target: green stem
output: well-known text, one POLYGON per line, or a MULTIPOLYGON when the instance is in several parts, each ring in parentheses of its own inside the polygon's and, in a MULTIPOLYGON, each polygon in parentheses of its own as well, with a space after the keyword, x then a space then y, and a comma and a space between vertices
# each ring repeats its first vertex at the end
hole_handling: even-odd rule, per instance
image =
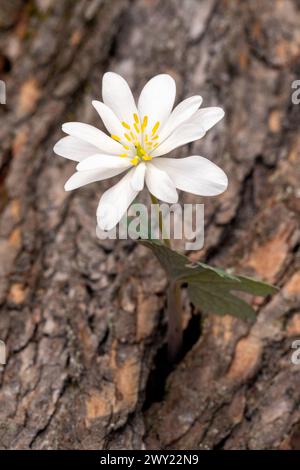
POLYGON ((169 284, 167 294, 167 305, 168 327, 168 360, 172 365, 179 357, 182 347, 183 328, 182 327, 182 315, 181 292, 180 285, 176 282, 170 281, 169 284))
MULTIPOLYGON (((183 334, 182 323, 182 308, 180 284, 177 282, 170 279, 167 292, 167 308, 168 330, 168 360, 172 365, 178 359, 182 348, 182 338, 183 334)), ((151 203, 157 205, 159 222, 159 227, 164 244, 169 248, 171 248, 170 240, 166 234, 163 222, 163 215, 160 209, 158 201, 156 197, 150 193, 151 203)))
POLYGON ((163 219, 163 215, 160 209, 160 208, 158 200, 154 195, 150 193, 151 200, 152 204, 156 205, 158 209, 159 228, 162 236, 163 241, 166 246, 170 248, 171 246, 170 240, 169 239, 164 228, 163 219))

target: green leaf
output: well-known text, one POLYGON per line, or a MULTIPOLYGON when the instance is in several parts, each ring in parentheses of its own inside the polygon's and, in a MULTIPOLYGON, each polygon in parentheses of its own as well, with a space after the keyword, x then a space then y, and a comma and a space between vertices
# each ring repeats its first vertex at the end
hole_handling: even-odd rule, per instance
POLYGON ((256 317, 254 309, 246 302, 238 297, 219 287, 216 290, 215 286, 206 285, 200 282, 196 283, 190 283, 188 286, 188 292, 191 302, 202 311, 205 313, 211 313, 223 316, 227 314, 244 319, 255 319, 256 317))
POLYGON ((177 280, 184 276, 187 271, 187 264, 191 264, 187 257, 167 247, 159 240, 139 240, 140 243, 150 248, 158 259, 162 266, 165 270, 169 278, 173 280, 177 280))
POLYGON ((187 257, 167 247, 160 240, 141 240, 140 242, 152 250, 165 270, 169 279, 182 283, 187 283, 189 296, 192 303, 206 313, 212 313, 220 315, 228 314, 245 319, 255 319, 255 311, 250 305, 239 297, 231 293, 231 291, 239 291, 258 296, 266 296, 275 293, 278 289, 272 285, 244 276, 234 275, 223 270, 199 262, 195 263, 191 263, 187 257))
POLYGON ((271 295, 278 291, 276 287, 267 283, 245 276, 233 275, 218 268, 215 268, 203 263, 198 263, 191 265, 193 272, 186 272, 186 276, 184 276, 186 282, 208 282, 218 287, 219 285, 226 286, 227 290, 235 290, 249 293, 258 296, 264 296, 271 295))

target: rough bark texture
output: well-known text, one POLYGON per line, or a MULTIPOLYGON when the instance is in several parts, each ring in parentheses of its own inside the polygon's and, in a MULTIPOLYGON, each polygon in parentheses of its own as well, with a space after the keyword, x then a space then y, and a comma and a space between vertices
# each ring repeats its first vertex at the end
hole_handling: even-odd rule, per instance
MULTIPOLYGON (((140 449, 235 449, 300 448, 300 366, 291 364, 292 341, 300 337, 300 264, 299 259, 300 167, 299 108, 291 103, 291 82, 300 77, 300 2, 289 0, 134 0, 23 1, 1 0, 0 23, 0 75, 7 85, 7 105, 0 105, 0 212, 0 338, 8 343, 8 362, 0 371, 0 447, 15 449, 140 449), (276 283, 282 290, 269 301, 255 300, 259 316, 253 325, 230 317, 202 317, 186 303, 185 355, 171 372, 165 368, 165 276, 149 251, 131 241, 99 241, 95 234, 95 210, 100 195, 110 182, 95 184, 70 194, 62 189, 75 164, 53 155, 53 145, 61 137, 60 124, 72 120, 100 124, 90 100, 100 97, 100 77, 109 69, 125 75, 136 92, 154 74, 165 71, 177 80, 179 98, 201 92, 205 105, 222 105, 228 117, 202 140, 176 153, 206 155, 225 169, 231 182, 224 196, 205 200, 206 226, 205 250, 191 253, 191 259, 199 259, 276 283)), ((199 198, 182 195, 182 201, 199 202, 199 198)))

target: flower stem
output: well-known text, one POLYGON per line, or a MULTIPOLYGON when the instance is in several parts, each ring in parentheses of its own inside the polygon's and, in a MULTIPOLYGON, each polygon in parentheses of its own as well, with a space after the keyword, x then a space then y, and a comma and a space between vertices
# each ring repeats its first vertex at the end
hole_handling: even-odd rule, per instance
MULTIPOLYGON (((175 363, 178 358, 182 348, 182 338, 183 334, 182 323, 182 312, 181 291, 179 283, 170 279, 167 292, 167 308, 168 330, 167 338, 168 342, 168 359, 171 364, 175 363)), ((150 193, 152 204, 157 205, 158 209, 159 227, 164 244, 169 248, 171 248, 170 240, 166 234, 163 222, 163 215, 159 207, 158 199, 150 193)))
POLYGON ((169 283, 167 295, 167 305, 168 327, 168 359, 171 364, 175 362, 179 357, 182 347, 182 337, 183 333, 182 326, 182 314, 181 295, 181 291, 180 286, 177 282, 171 281, 169 283))
POLYGON ((163 215, 160 209, 159 204, 159 203, 156 197, 150 193, 151 200, 152 204, 156 205, 158 209, 158 213, 159 227, 162 237, 164 243, 169 249, 171 246, 170 240, 168 237, 164 228, 163 219, 163 215))

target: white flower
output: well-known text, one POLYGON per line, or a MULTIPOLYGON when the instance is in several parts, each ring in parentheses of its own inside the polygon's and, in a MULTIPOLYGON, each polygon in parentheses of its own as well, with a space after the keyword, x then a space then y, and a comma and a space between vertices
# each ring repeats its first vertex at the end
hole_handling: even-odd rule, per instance
POLYGON ((192 156, 185 158, 157 158, 170 152, 180 146, 199 139, 224 116, 223 110, 217 107, 199 108, 203 99, 197 95, 184 100, 172 110, 175 99, 176 87, 173 78, 165 73, 154 77, 146 84, 140 95, 137 106, 127 82, 116 73, 109 72, 104 75, 102 85, 103 102, 93 100, 93 104, 111 136, 90 125, 77 122, 63 123, 62 130, 69 135, 61 139, 53 148, 56 154, 78 162, 77 170, 65 184, 65 190, 72 190, 87 184, 115 176, 126 171, 126 175, 122 179, 103 194, 98 205, 97 214, 98 223, 101 229, 110 230, 118 223, 145 183, 151 193, 159 199, 168 203, 175 203, 178 199, 177 189, 203 196, 213 196, 222 193, 227 187, 227 177, 219 167, 207 159, 200 156, 192 156))

